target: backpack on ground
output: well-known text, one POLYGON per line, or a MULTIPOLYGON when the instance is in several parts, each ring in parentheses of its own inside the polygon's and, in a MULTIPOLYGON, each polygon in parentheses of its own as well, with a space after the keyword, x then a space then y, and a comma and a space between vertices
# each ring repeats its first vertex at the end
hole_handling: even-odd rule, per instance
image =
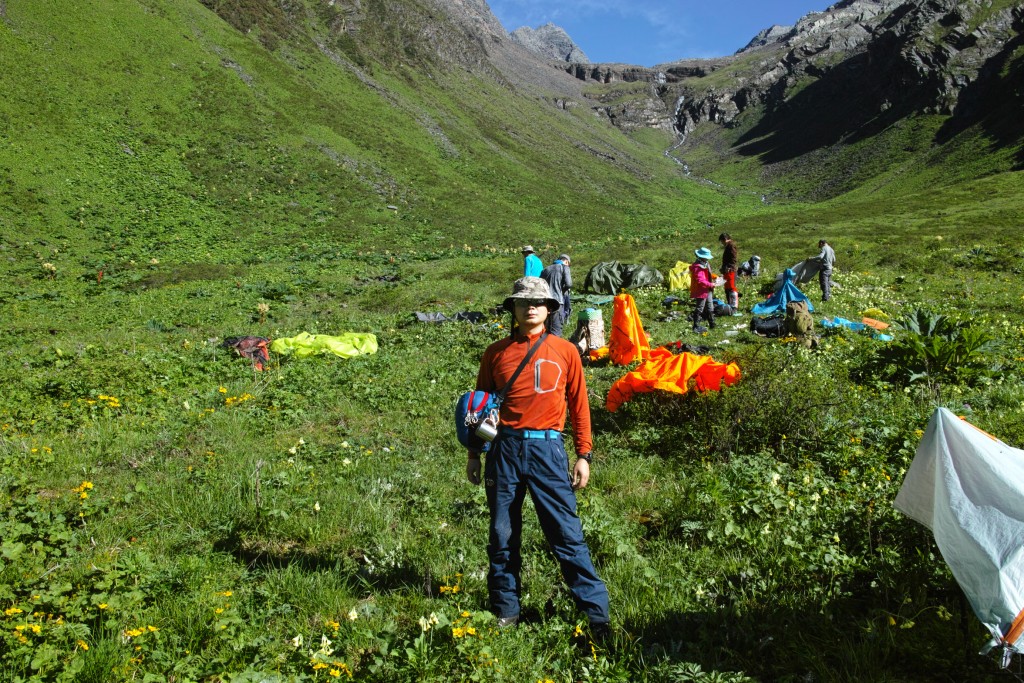
POLYGON ((605 330, 601 310, 594 308, 586 308, 578 314, 578 320, 576 329, 570 337, 570 341, 577 346, 582 356, 587 357, 590 351, 605 346, 605 330))
POLYGON ((785 318, 781 317, 760 318, 755 316, 751 319, 750 326, 750 331, 761 336, 776 338, 782 336, 785 332, 785 318))

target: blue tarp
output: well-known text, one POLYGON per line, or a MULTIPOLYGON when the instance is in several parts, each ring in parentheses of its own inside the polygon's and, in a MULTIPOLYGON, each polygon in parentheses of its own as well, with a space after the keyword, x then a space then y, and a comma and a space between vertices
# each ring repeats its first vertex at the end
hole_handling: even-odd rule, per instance
POLYGON ((821 323, 824 327, 829 328, 845 327, 850 330, 860 332, 870 328, 873 339, 881 341, 892 341, 893 337, 890 335, 884 334, 874 329, 862 322, 854 322, 838 316, 836 316, 831 319, 827 318, 823 318, 821 323))
POLYGON ((766 301, 755 305, 752 309, 753 315, 766 316, 780 312, 784 313, 788 303, 792 301, 806 301, 809 311, 813 312, 814 308, 807 296, 800 291, 793 282, 795 274, 790 268, 783 273, 783 285, 766 301))

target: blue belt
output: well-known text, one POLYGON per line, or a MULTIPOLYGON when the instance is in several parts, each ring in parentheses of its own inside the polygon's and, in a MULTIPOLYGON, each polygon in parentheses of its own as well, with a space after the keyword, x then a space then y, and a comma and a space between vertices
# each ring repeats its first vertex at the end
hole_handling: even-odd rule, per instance
POLYGON ((556 440, 562 437, 562 432, 553 429, 543 430, 519 429, 513 429, 506 427, 501 427, 501 433, 507 435, 524 439, 533 439, 556 440))

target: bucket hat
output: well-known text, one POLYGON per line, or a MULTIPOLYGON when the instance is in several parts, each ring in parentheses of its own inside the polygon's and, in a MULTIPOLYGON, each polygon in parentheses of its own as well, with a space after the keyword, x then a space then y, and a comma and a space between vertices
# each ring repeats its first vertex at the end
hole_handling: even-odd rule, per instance
POLYGON ((526 254, 531 253, 535 253, 534 247, 531 245, 526 245, 521 248, 521 253, 526 254))
POLYGON ((504 307, 509 311, 513 310, 516 300, 544 300, 549 310, 556 310, 561 307, 561 302, 552 297, 548 283, 543 278, 528 276, 515 281, 512 294, 504 300, 504 307))
POLYGON ((694 253, 698 259, 705 259, 709 260, 713 258, 712 252, 706 247, 701 247, 703 248, 696 249, 694 253))
POLYGON ((571 260, 568 254, 561 254, 558 256, 558 260, 560 260, 564 262, 564 263, 568 265, 569 264, 571 260))

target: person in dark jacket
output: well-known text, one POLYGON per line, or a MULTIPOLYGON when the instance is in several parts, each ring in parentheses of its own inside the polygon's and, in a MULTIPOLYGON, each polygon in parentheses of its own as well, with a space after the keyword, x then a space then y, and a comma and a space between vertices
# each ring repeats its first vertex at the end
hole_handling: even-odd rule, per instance
POLYGON ((729 233, 722 233, 718 238, 723 247, 722 265, 721 269, 725 284, 726 303, 731 307, 734 315, 738 313, 739 295, 736 285, 736 278, 738 263, 738 252, 736 244, 729 233))
POLYGON ((822 293, 822 301, 825 302, 829 301, 831 297, 832 281, 832 274, 834 267, 836 257, 833 249, 825 239, 820 239, 818 245, 821 251, 817 256, 811 258, 819 267, 818 271, 819 283, 822 293))
POLYGON ((572 285, 572 281, 570 269, 570 257, 566 254, 561 254, 555 262, 542 270, 540 277, 548 283, 553 298, 561 302, 561 307, 556 311, 551 312, 550 333, 556 336, 562 336, 565 322, 568 318, 570 310, 570 292, 572 285))

